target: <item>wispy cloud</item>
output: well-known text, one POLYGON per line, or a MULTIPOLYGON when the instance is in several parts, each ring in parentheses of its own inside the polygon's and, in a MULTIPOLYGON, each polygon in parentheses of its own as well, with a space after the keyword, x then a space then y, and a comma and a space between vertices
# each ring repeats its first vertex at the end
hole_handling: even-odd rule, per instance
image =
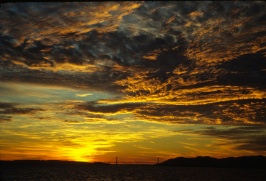
POLYGON ((33 115, 40 111, 44 111, 42 109, 38 108, 25 107, 21 107, 21 105, 12 104, 10 103, 0 102, 0 122, 9 121, 13 120, 12 119, 12 116, 17 115, 33 115))
POLYGON ((234 149, 241 150, 246 150, 256 152, 256 151, 260 153, 261 154, 265 154, 265 137, 266 139, 265 130, 265 126, 250 126, 246 127, 242 126, 243 127, 239 127, 227 128, 228 129, 222 128, 222 129, 214 127, 210 127, 206 129, 195 131, 201 134, 211 136, 222 138, 229 140, 230 140, 236 144, 234 145, 236 145, 234 149))

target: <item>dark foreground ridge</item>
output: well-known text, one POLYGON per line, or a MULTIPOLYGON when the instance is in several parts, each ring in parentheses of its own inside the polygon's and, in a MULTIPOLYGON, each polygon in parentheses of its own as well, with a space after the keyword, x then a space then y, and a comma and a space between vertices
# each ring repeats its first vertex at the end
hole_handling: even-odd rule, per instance
POLYGON ((221 159, 205 156, 198 156, 200 157, 190 158, 179 157, 172 159, 170 159, 159 164, 157 165, 164 166, 172 166, 191 167, 213 167, 234 168, 266 168, 266 157, 264 156, 247 156, 237 157, 219 158, 221 159))
MULTIPOLYGON (((264 156, 259 155, 257 156, 249 156, 235 157, 219 158, 215 158, 207 156, 200 156, 193 158, 178 157, 176 158, 167 160, 158 164, 154 164, 154 165, 159 166, 168 166, 191 167, 206 167, 239 168, 266 168, 266 157, 264 156)), ((66 165, 73 166, 83 166, 91 166, 89 165, 93 166, 116 165, 114 164, 107 163, 101 162, 80 162, 72 161, 50 160, 23 160, 5 161, 1 161, 0 159, 0 167, 2 167, 8 165, 18 165, 37 166, 41 165, 46 166, 68 166, 66 165)), ((132 165, 142 165, 144 164, 140 164, 136 163, 137 164, 129 164, 132 165)), ((128 165, 123 163, 118 165, 128 165)))

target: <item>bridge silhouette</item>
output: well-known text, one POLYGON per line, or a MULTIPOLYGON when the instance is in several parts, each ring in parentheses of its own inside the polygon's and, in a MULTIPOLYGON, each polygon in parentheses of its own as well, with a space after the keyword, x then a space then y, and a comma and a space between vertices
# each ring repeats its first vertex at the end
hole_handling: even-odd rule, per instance
POLYGON ((158 163, 154 162, 117 162, 119 163, 113 162, 106 162, 106 163, 119 165, 126 164, 141 164, 150 165, 154 165, 158 163))
POLYGON ((104 162, 106 163, 119 165, 120 164, 139 164, 152 165, 159 164, 160 163, 159 158, 158 156, 157 159, 155 162, 149 161, 151 162, 134 162, 130 161, 132 162, 126 161, 120 161, 119 162, 118 157, 116 157, 114 162, 110 161, 112 162, 104 162))

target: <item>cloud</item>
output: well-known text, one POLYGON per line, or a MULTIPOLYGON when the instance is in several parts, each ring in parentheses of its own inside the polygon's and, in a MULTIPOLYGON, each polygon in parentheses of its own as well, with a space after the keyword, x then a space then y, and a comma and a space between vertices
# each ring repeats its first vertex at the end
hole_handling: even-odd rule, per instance
POLYGON ((38 111, 42 111, 42 109, 36 108, 30 108, 18 107, 19 105, 12 103, 0 102, 0 122, 10 121, 12 120, 12 116, 17 115, 30 115, 34 114, 38 111))
POLYGON ((0 113, 0 123, 3 123, 7 121, 11 121, 12 119, 12 117, 11 116, 1 115, 0 113))
POLYGON ((222 138, 233 141, 236 144, 235 149, 239 150, 258 151, 265 152, 265 148, 266 142, 265 143, 266 138, 265 131, 265 126, 243 126, 241 127, 236 127, 224 129, 216 128, 214 127, 210 127, 207 129, 200 130, 195 132, 205 135, 222 138))
POLYGON ((227 85, 231 85, 250 86, 265 91, 266 74, 265 67, 266 69, 265 57, 261 54, 246 54, 240 56, 235 59, 233 59, 217 66, 217 68, 222 70, 222 72, 217 79, 217 80, 220 84, 227 85))
POLYGON ((4 109, 13 107, 15 105, 13 103, 1 102, 0 103, 0 109, 4 109))
MULTIPOLYGON (((150 55, 152 52, 175 48, 182 40, 183 54, 187 59, 195 60, 198 65, 208 62, 217 62, 230 60, 245 54, 265 51, 263 44, 264 37, 262 22, 264 14, 262 9, 266 4, 261 2, 243 3, 213 2, 201 2, 197 3, 185 2, 174 3, 170 2, 144 2, 140 3, 132 2, 108 2, 100 3, 90 2, 88 3, 57 3, 53 4, 47 3, 29 3, 5 4, 2 9, 2 24, 1 43, 6 47, 3 51, 2 58, 6 60, 12 56, 12 62, 32 68, 53 69, 58 70, 66 63, 91 67, 99 60, 108 59, 123 65, 130 65, 141 62, 143 57, 153 57, 154 61, 157 54, 150 55), (19 28, 15 23, 17 19, 20 21, 19 28), (249 42, 247 47, 244 42, 249 42)), ((97 65, 93 68, 97 70, 97 65)), ((84 70, 91 71, 89 68, 84 70)))
POLYGON ((29 114, 37 112, 35 111, 40 111, 40 109, 30 108, 19 108, 11 107, 13 108, 9 108, 2 110, 4 111, 0 111, 0 114, 29 114))
POLYGON ((133 2, 126 2, 116 3, 110 2, 108 3, 65 3, 61 4, 39 3, 27 3, 5 4, 2 9, 2 16, 3 20, 1 38, 1 43, 7 47, 3 52, 2 58, 6 59, 10 56, 14 56, 13 63, 22 64, 31 68, 53 69, 54 68, 59 69, 65 63, 69 63, 73 65, 92 65, 95 58, 100 58, 102 50, 108 53, 107 47, 102 46, 102 42, 94 44, 98 38, 99 34, 111 32, 116 30, 122 17, 130 13, 141 5, 133 2), (16 22, 14 25, 15 19, 20 21, 19 28, 16 22), (21 31, 21 27, 25 27, 23 31, 21 31), (89 38, 93 38, 91 42, 89 38))
POLYGON ((88 102, 86 103, 78 104, 76 107, 81 110, 86 110, 92 113, 102 113, 100 114, 107 113, 125 113, 130 112, 144 104, 142 103, 127 103, 121 104, 105 105, 97 104, 97 102, 88 102))
POLYGON ((265 118, 264 114, 265 110, 265 100, 258 101, 256 100, 246 100, 242 101, 231 101, 219 103, 215 103, 202 105, 172 105, 154 104, 140 108, 134 112, 140 117, 142 117, 151 121, 157 121, 179 123, 207 124, 243 125, 256 124, 260 124, 265 125, 265 118))
POLYGON ((116 71, 108 70, 98 72, 88 73, 78 72, 80 71, 74 73, 64 72, 43 71, 37 70, 30 70, 23 68, 11 65, 10 67, 1 67, 1 71, 0 76, 2 81, 9 82, 16 82, 42 84, 60 86, 68 86, 74 88, 86 89, 95 90, 108 90, 112 91, 117 92, 117 88, 120 87, 111 83, 115 80, 125 76, 128 72, 122 73, 124 72, 120 73, 116 71), (20 73, 20 76, 17 76, 18 72, 20 73))
MULTIPOLYGON (((265 86, 266 80, 265 49, 264 42, 266 36, 264 30, 265 2, 255 2, 126 2, 44 3, 26 3, 6 4, 1 8, 0 43, 3 47, 0 56, 0 80, 7 82, 26 82, 62 86, 68 86, 73 88, 111 92, 120 95, 112 100, 100 100, 96 102, 89 102, 77 105, 74 109, 92 114, 110 114, 129 113, 141 119, 181 123, 222 124, 265 124, 265 86)), ((87 94, 76 94, 77 97, 88 96, 87 94)), ((19 112, 29 112, 34 110, 26 109, 19 112)), ((16 113, 20 110, 4 110, 16 113)))
POLYGON ((138 101, 134 102, 134 99, 130 100, 115 100, 102 100, 90 102, 82 103, 78 103, 74 105, 75 109, 82 111, 84 115, 88 114, 97 115, 101 115, 105 116, 110 115, 129 114, 141 120, 153 121, 166 123, 191 124, 208 124, 213 125, 217 124, 232 125, 265 125, 265 118, 264 114, 265 110, 265 100, 250 99, 236 100, 221 101, 210 103, 205 104, 185 105, 183 102, 182 104, 160 103, 152 100, 146 101, 138 101))

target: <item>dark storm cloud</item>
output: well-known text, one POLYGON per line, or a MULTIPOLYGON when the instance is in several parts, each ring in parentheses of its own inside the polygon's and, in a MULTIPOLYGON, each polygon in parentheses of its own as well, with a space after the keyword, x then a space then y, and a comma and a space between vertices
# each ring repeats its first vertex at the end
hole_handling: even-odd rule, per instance
MULTIPOLYGON (((240 15, 247 17, 255 15, 248 11, 250 7, 251 9, 262 8, 255 2, 253 6, 246 3, 223 3, 205 2, 199 3, 183 2, 179 3, 173 2, 162 2, 154 3, 145 3, 133 12, 124 16, 116 31, 107 32, 101 33, 101 30, 105 30, 110 23, 108 18, 103 20, 95 20, 96 22, 90 25, 86 25, 83 19, 84 17, 78 13, 90 9, 93 13, 100 11, 100 4, 94 3, 70 3, 58 4, 44 3, 40 4, 36 3, 18 3, 13 6, 5 5, 3 8, 3 32, 9 33, 2 33, 1 43, 8 48, 4 49, 5 59, 9 55, 15 55, 18 61, 30 66, 47 64, 47 66, 54 66, 54 63, 58 63, 69 62, 74 64, 93 63, 95 59, 107 58, 124 65, 139 63, 145 55, 154 50, 171 49, 178 46, 182 46, 183 51, 177 51, 177 53, 184 57, 184 50, 192 49, 190 37, 196 33, 193 29, 195 23, 203 23, 211 19, 227 18, 232 16, 232 19, 237 19, 236 15, 231 15, 234 11, 246 11, 240 15), (39 29, 44 28, 46 31, 37 32, 27 29, 26 33, 20 29, 25 25, 39 29), (14 24, 12 20, 17 18, 21 19, 19 29, 14 28, 14 24), (84 33, 74 28, 78 28, 87 29, 84 33), (183 27, 188 23, 192 23, 191 27, 183 27), (62 29, 70 31, 62 33, 62 29), (101 21, 103 21, 102 25, 98 28, 101 21), (33 35, 38 39, 34 39, 33 35), (61 8, 57 9, 58 5, 61 8)), ((170 54, 172 62, 179 57, 170 54)), ((201 37, 210 39, 214 45, 217 42, 209 37, 201 37)), ((122 8, 117 10, 117 13, 123 14, 122 8)), ((212 51, 217 49, 214 47, 206 47, 212 51)), ((259 22, 261 14, 256 14, 259 22)), ((261 31, 255 31, 265 37, 261 31)), ((92 15, 87 19, 92 22, 92 15)), ((169 69, 176 66, 170 64, 169 69)), ((165 59, 162 54, 160 59, 165 59)), ((102 5, 108 5, 107 2, 102 5)), ((196 42, 199 39, 195 37, 196 42)), ((166 64, 169 60, 165 60, 166 64)))
MULTIPOLYGON (((1 37, 1 44, 6 47, 3 51, 4 58, 11 56, 16 56, 17 61, 30 66, 41 65, 45 63, 52 66, 57 63, 69 62, 75 64, 92 63, 95 58, 100 58, 114 54, 109 46, 105 45, 109 39, 105 39, 103 43, 98 35, 110 31, 110 27, 115 26, 120 20, 120 16, 126 14, 135 8, 133 3, 127 2, 115 3, 111 2, 102 4, 94 3, 27 3, 5 4, 2 9, 2 17, 3 21, 1 25, 2 30, 1 37), (104 11, 108 11, 107 15, 104 11)), ((115 45, 115 37, 110 39, 115 45)))
POLYGON ((117 113, 122 110, 131 112, 141 118, 160 121, 170 121, 180 123, 237 124, 265 124, 265 87, 266 83, 265 44, 265 2, 163 2, 133 2, 37 3, 26 3, 4 4, 0 10, 0 60, 0 80, 5 81, 39 83, 109 91, 122 93, 131 102, 108 105, 103 105, 96 103, 86 103, 77 107, 80 109, 100 113, 117 113))
MULTIPOLYGON (((143 57, 149 57, 156 49, 158 53, 153 59, 158 60, 154 63, 148 63, 149 68, 161 68, 157 76, 165 76, 165 72, 172 72, 175 67, 180 64, 178 61, 190 58, 190 50, 195 50, 194 43, 191 39, 199 40, 203 43, 211 42, 206 49, 206 51, 219 51, 219 48, 213 47, 209 47, 213 44, 219 45, 213 37, 204 37, 208 32, 203 32, 202 40, 195 36, 199 33, 195 29, 198 22, 204 27, 206 21, 224 18, 224 23, 226 26, 229 16, 233 20, 238 18, 238 14, 245 17, 252 17, 259 21, 263 15, 260 11, 264 5, 257 2, 252 3, 198 2, 148 2, 137 8, 133 12, 128 14, 124 14, 123 4, 119 3, 121 7, 109 12, 113 15, 121 14, 124 15, 117 26, 117 31, 104 32, 115 19, 108 16, 102 17, 97 15, 101 10, 113 5, 117 5, 117 3, 54 3, 19 3, 11 5, 7 4, 2 9, 2 19, 4 19, 2 25, 1 44, 5 46, 3 50, 3 59, 8 60, 11 56, 16 61, 29 66, 35 66, 40 67, 44 66, 53 67, 57 64, 67 62, 80 65, 85 63, 94 64, 96 59, 109 59, 121 65, 128 65, 143 64, 143 57), (87 10, 91 10, 92 14, 88 13, 87 20, 90 22, 87 26, 83 14, 87 10), (19 25, 14 23, 19 19, 19 25), (26 31, 22 27, 27 26, 26 31), (79 30, 84 28, 84 32, 79 30)), ((256 33, 260 33, 262 37, 266 37, 262 31, 257 30, 256 33)), ((248 20, 247 24, 251 27, 254 26, 252 22, 248 20)), ((193 58, 197 59, 198 55, 193 58)))
POLYGON ((53 71, 44 71, 36 69, 30 70, 24 67, 22 67, 9 63, 4 67, 0 68, 0 77, 2 81, 11 82, 20 82, 39 83, 53 85, 63 86, 67 86, 77 88, 88 88, 98 90, 107 90, 116 92, 120 86, 112 83, 116 80, 126 77, 128 73, 126 72, 119 72, 115 70, 105 68, 104 71, 94 72, 88 73, 82 72, 70 73, 62 71, 57 72, 53 71), (19 77, 18 75, 19 72, 19 77))
POLYGON ((249 99, 250 100, 232 101, 228 101, 220 103, 214 103, 202 105, 171 105, 148 103, 130 103, 102 104, 94 101, 92 102, 82 103, 76 104, 75 109, 82 111, 77 114, 93 114, 88 117, 94 114, 103 114, 107 113, 116 114, 130 113, 141 119, 152 121, 163 122, 177 123, 184 124, 182 123, 203 124, 208 124, 212 125, 216 124, 233 125, 247 125, 252 124, 261 125, 265 125, 265 114, 266 110, 265 99, 260 100, 254 99, 253 100, 249 99))
POLYGON ((223 138, 230 140, 237 144, 236 149, 242 150, 259 151, 265 151, 266 149, 266 137, 265 126, 248 126, 244 127, 238 127, 232 128, 222 129, 211 127, 208 128, 204 130, 196 131, 195 132, 205 135, 223 138))
POLYGON ((154 104, 143 107, 135 111, 137 116, 144 117, 149 120, 153 120, 165 122, 182 123, 192 123, 196 124, 200 123, 211 124, 225 124, 232 125, 236 124, 240 125, 251 124, 265 124, 266 116, 265 117, 266 108, 265 99, 259 100, 252 100, 230 101, 219 103, 215 103, 203 105, 189 105, 185 106, 171 105, 158 105, 154 104))
POLYGON ((248 54, 237 57, 237 58, 219 65, 217 68, 223 70, 223 74, 222 72, 217 79, 217 82, 222 85, 233 85, 248 86, 257 87, 257 88, 265 90, 266 82, 266 63, 265 58, 262 54, 256 53, 258 54, 248 54))

